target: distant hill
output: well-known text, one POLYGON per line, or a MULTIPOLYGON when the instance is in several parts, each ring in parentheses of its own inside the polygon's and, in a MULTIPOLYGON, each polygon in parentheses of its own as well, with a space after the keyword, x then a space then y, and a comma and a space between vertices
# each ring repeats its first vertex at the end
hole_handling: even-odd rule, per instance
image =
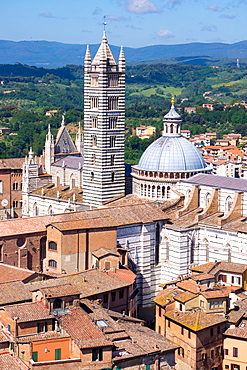
MULTIPOLYGON (((83 59, 85 52, 86 44, 67 44, 55 42, 41 41, 24 41, 16 42, 12 41, 0 40, 0 64, 9 64, 20 63, 32 66, 50 68, 62 67, 69 64, 73 64, 78 65, 83 64, 83 59)), ((212 58, 231 58, 235 60, 239 58, 241 64, 241 60, 247 58, 247 40, 232 44, 218 43, 193 43, 173 45, 155 45, 138 48, 125 48, 125 53, 127 62, 149 61, 160 60, 170 58, 185 58, 189 57, 190 60, 177 60, 177 62, 205 65, 207 57, 212 58)), ((94 55, 99 45, 91 45, 90 48, 92 56, 94 55)), ((117 57, 119 52, 119 47, 115 46, 111 46, 113 52, 117 57)))

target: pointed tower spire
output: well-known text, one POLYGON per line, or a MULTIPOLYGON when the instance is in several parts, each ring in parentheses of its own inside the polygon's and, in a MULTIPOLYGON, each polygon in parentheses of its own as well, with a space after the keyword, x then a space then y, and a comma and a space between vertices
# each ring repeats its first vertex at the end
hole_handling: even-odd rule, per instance
POLYGON ((79 121, 78 131, 76 135, 75 145, 77 149, 77 151, 83 155, 84 151, 83 135, 81 129, 81 124, 79 121))
POLYGON ((61 127, 64 127, 65 125, 65 111, 62 115, 61 127))
POLYGON ((51 165, 54 161, 54 138, 51 132, 50 125, 49 123, 48 128, 48 132, 46 136, 45 149, 44 158, 45 156, 45 169, 48 174, 52 173, 51 172, 51 165))
POLYGON ((92 62, 92 65, 97 66, 99 66, 100 64, 102 67, 105 62, 107 66, 116 66, 117 64, 110 48, 108 44, 107 35, 106 37, 106 32, 104 29, 102 40, 99 48, 92 62))
POLYGON ((125 70, 125 57, 123 47, 122 45, 120 49, 119 60, 119 71, 120 71, 124 72, 125 70))
POLYGON ((34 160, 34 153, 32 149, 32 147, 30 147, 29 154, 29 163, 33 163, 34 162, 33 158, 34 160))

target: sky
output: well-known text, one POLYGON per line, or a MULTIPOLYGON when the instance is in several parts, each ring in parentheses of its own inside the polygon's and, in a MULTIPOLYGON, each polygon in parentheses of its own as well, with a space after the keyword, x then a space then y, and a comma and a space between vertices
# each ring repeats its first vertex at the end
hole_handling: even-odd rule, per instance
POLYGON ((110 44, 119 46, 138 47, 157 44, 177 44, 195 42, 217 42, 232 43, 247 40, 247 0, 138 0, 1 0, 1 10, 0 39, 16 41, 46 40, 72 44, 96 44, 100 42, 102 35, 104 19, 105 18, 108 40, 110 44))

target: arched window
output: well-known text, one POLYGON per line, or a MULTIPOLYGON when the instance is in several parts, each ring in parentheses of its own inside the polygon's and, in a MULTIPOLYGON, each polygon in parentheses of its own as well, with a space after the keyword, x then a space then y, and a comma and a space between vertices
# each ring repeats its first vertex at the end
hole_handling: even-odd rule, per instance
POLYGON ((171 196, 171 189, 169 185, 167 188, 167 198, 169 199, 171 196))
POLYGON ((97 145, 97 136, 96 135, 92 135, 92 146, 96 147, 97 145))
POLYGON ((147 185, 145 183, 144 188, 144 197, 148 196, 147 195, 147 185))
POLYGON ((233 202, 231 196, 229 196, 226 198, 225 205, 225 213, 228 213, 230 210, 233 202))
POLYGON ((206 193, 205 198, 205 208, 208 204, 210 199, 210 193, 206 193))
POLYGON ((57 262, 54 260, 49 260, 48 264, 49 266, 50 267, 57 268, 57 262))
POLYGON ((48 215, 52 215, 53 214, 53 210, 51 204, 48 208, 48 215))
POLYGON ((147 195, 150 199, 151 186, 152 185, 148 185, 148 193, 147 195))
POLYGON ((53 241, 49 241, 49 250, 52 250, 57 251, 57 243, 53 241))
POLYGON ((114 182, 115 178, 115 174, 116 173, 112 172, 111 177, 111 181, 114 182))
POLYGON ((141 184, 141 196, 143 196, 143 184, 141 184))
POLYGON ((54 301, 53 306, 54 309, 61 309, 62 307, 62 303, 63 303, 61 299, 60 298, 56 298, 54 301))
POLYGON ((13 184, 13 190, 18 190, 18 184, 19 183, 15 182, 13 184))
POLYGON ((157 186, 157 198, 160 198, 161 196, 161 190, 160 186, 157 186))
POLYGON ((75 188, 75 179, 72 174, 70 181, 70 187, 71 189, 75 188))
POLYGON ((165 187, 163 185, 162 190, 162 198, 165 198, 165 187))
POLYGON ((152 189, 152 198, 155 198, 155 186, 153 184, 152 189))
POLYGON ((94 179, 94 172, 91 172, 91 180, 93 183, 94 179))
POLYGON ((37 205, 37 203, 35 203, 33 207, 33 214, 34 216, 38 216, 39 214, 39 209, 37 205))
POLYGON ((206 262, 210 261, 209 260, 209 243, 207 239, 205 237, 201 245, 202 247, 205 251, 206 262))

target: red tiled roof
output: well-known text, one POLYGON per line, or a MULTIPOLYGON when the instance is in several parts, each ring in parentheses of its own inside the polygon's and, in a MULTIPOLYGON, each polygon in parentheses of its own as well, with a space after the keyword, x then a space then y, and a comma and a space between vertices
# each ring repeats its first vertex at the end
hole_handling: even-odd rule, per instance
POLYGON ((131 270, 127 269, 118 269, 114 272, 110 270, 106 272, 108 273, 108 274, 116 277, 128 283, 132 284, 134 283, 136 278, 136 274, 134 274, 131 270))
POLYGON ((29 280, 29 278, 37 276, 38 274, 34 271, 29 270, 20 268, 17 267, 4 264, 0 264, 0 284, 8 282, 10 282, 18 280, 22 281, 29 280))
POLYGON ((78 307, 79 308, 72 308, 69 313, 63 314, 60 318, 60 322, 62 326, 71 337, 81 348, 84 348, 113 345, 111 341, 107 340, 104 334, 101 330, 96 324, 96 323, 92 321, 88 314, 85 313, 82 309, 78 307))
POLYGON ((31 302, 33 303, 27 303, 13 305, 5 306, 4 305, 4 309, 10 316, 13 320, 16 316, 18 318, 18 322, 26 322, 40 320, 53 318, 48 309, 43 306, 40 302, 31 302))
POLYGON ((0 354, 0 369, 5 370, 20 370, 29 369, 21 362, 22 361, 16 358, 16 357, 9 354, 0 354))
POLYGON ((226 318, 221 315, 215 314, 207 314, 199 309, 194 311, 179 312, 172 310, 174 311, 169 311, 165 313, 164 312, 164 316, 181 325, 189 328, 194 331, 199 331, 226 321, 226 318))
POLYGON ((58 297, 62 297, 76 295, 80 295, 80 293, 79 289, 75 287, 70 284, 63 284, 65 285, 52 286, 50 287, 40 288, 40 292, 41 291, 46 294, 46 297, 54 297, 52 298, 58 297))
POLYGON ((48 225, 53 224, 66 230, 66 223, 73 221, 78 227, 81 221, 82 227, 89 227, 91 222, 98 225, 102 222, 103 224, 107 221, 108 222, 107 226, 125 225, 137 223, 144 223, 159 220, 164 220, 168 218, 166 214, 153 203, 140 203, 142 204, 123 205, 86 211, 74 212, 45 216, 41 216, 28 218, 16 219, 1 221, 0 226, 0 237, 12 235, 28 234, 34 232, 45 232, 48 225))

